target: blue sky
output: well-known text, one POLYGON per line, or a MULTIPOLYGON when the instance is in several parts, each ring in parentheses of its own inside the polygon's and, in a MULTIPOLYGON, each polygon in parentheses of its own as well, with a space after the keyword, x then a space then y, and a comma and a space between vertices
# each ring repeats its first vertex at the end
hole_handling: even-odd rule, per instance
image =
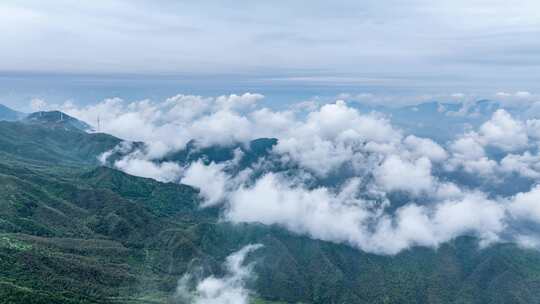
MULTIPOLYGON (((198 93, 212 87, 224 94, 234 90, 247 91, 252 88, 270 92, 299 89, 301 97, 339 93, 370 93, 406 96, 466 94, 489 97, 498 92, 539 91, 540 61, 540 2, 532 0, 515 1, 481 0, 429 1, 425 0, 353 1, 128 1, 121 0, 70 1, 5 0, 0 3, 0 38, 4 42, 0 51, 0 72, 6 84, 0 86, 0 98, 22 102, 30 95, 41 95, 52 98, 77 98, 76 94, 64 90, 59 76, 51 81, 51 75, 61 75, 76 82, 87 81, 88 75, 114 77, 118 81, 141 77, 154 80, 175 78, 170 90, 191 90, 198 93)), ((167 85, 157 81, 150 95, 167 90, 167 85)), ((98 87, 99 93, 89 99, 107 95, 108 85, 98 87)), ((143 89, 136 98, 147 98, 143 89)))

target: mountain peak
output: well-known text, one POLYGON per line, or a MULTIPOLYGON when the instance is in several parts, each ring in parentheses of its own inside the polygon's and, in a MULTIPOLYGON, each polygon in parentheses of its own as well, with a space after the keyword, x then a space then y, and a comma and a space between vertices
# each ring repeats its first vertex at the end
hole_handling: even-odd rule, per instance
POLYGON ((0 121, 4 120, 5 121, 15 121, 19 120, 24 117, 25 114, 14 110, 2 104, 0 104, 0 121))
POLYGON ((25 118, 22 122, 33 124, 37 124, 56 129, 74 130, 81 131, 88 131, 92 130, 92 127, 86 123, 64 113, 60 111, 40 111, 38 112, 32 113, 25 118))

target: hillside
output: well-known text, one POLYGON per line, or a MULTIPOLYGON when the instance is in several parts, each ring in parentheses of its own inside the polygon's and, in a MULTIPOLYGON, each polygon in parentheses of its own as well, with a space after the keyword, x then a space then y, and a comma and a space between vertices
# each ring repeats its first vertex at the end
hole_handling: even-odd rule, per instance
MULTIPOLYGON (((284 303, 540 303, 540 252, 520 249, 507 243, 481 249, 474 238, 462 237, 437 249, 414 248, 391 257, 365 253, 353 248, 294 235, 279 228, 260 225, 233 225, 220 220, 220 210, 216 208, 200 209, 197 190, 188 186, 135 177, 97 164, 98 155, 114 147, 120 140, 105 134, 89 134, 76 129, 62 128, 46 123, 0 122, 0 303, 173 303, 178 280, 185 272, 197 269, 206 275, 223 273, 221 265, 227 256, 248 244, 259 243, 265 247, 248 256, 248 262, 254 262, 255 280, 248 285, 256 292, 259 302, 273 301, 284 303)), ((264 140, 252 143, 263 153, 276 142, 264 140)), ((170 156, 184 161, 188 153, 170 156)))
POLYGON ((0 105, 0 121, 16 121, 22 119, 25 115, 25 114, 14 110, 8 107, 1 104, 0 105))
POLYGON ((29 115, 22 120, 25 123, 35 125, 39 125, 44 126, 49 128, 62 129, 72 131, 88 131, 92 130, 92 127, 86 123, 79 120, 64 113, 60 111, 39 111, 41 112, 36 112, 29 115))
POLYGON ((25 163, 62 164, 66 165, 71 163, 75 165, 86 164, 96 165, 98 155, 116 146, 121 140, 110 135, 98 133, 89 134, 75 130, 51 127, 47 125, 35 124, 30 124, 23 122, 8 122, 0 121, 0 156, 5 157, 7 161, 19 160, 25 163))

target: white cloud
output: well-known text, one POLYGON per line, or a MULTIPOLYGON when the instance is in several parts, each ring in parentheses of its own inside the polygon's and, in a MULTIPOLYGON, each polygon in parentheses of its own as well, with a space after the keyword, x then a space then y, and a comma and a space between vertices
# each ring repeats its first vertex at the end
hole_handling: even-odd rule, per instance
POLYGON ((512 94, 511 93, 503 92, 498 92, 494 95, 497 97, 503 98, 512 96, 512 94))
POLYGON ((376 249, 385 253, 395 253, 414 245, 435 247, 460 235, 471 234, 480 238, 483 244, 487 245, 499 239, 499 234, 504 230, 504 209, 498 204, 476 194, 470 194, 459 200, 451 200, 435 205, 432 209, 414 204, 407 205, 399 209, 394 219, 387 216, 380 221, 371 241, 376 249))
POLYGON ((224 145, 236 142, 243 142, 253 138, 253 128, 250 121, 245 117, 229 111, 220 111, 203 117, 193 122, 190 128, 193 138, 197 138, 202 145, 220 144, 224 145))
POLYGON ((527 134, 530 135, 528 136, 535 140, 540 140, 540 120, 536 119, 530 119, 525 122, 527 130, 527 134))
POLYGON ((392 149, 392 145, 398 144, 401 139, 401 133, 394 129, 386 119, 370 114, 365 116, 349 106, 343 101, 338 100, 336 103, 323 105, 319 110, 309 113, 305 121, 298 122, 286 133, 282 136, 276 136, 280 140, 274 150, 297 162, 320 175, 325 175, 343 165, 348 161, 355 162, 356 157, 364 158, 362 151, 367 152, 385 147, 392 149))
POLYGON ((388 191, 400 190, 407 191, 417 194, 421 193, 423 191, 431 190, 434 183, 434 180, 431 174, 431 163, 429 159, 425 157, 422 157, 413 162, 401 159, 400 157, 393 155, 384 160, 384 161, 380 166, 376 168, 373 174, 377 183, 384 189, 388 191))
POLYGON ((515 171, 525 173, 525 168, 523 166, 525 159, 531 159, 526 155, 519 160, 515 155, 508 154, 501 162, 501 165, 494 160, 490 159, 486 153, 486 148, 490 147, 494 147, 499 149, 506 153, 514 151, 522 151, 528 148, 531 144, 529 134, 535 135, 536 125, 534 120, 530 120, 525 123, 515 118, 502 108, 493 113, 491 119, 482 124, 477 131, 471 131, 460 136, 449 145, 451 156, 445 167, 449 170, 454 170, 461 168, 467 172, 479 174, 484 177, 488 177, 492 179, 497 178, 496 171, 509 172, 515 171))
POLYGON ((166 121, 190 121, 199 117, 209 110, 212 105, 212 98, 204 98, 200 96, 178 94, 166 99, 165 103, 170 109, 163 111, 163 119, 166 121))
POLYGON ((429 159, 434 162, 440 162, 446 159, 448 156, 447 152, 439 145, 430 139, 424 138, 420 138, 413 135, 409 135, 404 139, 404 143, 407 148, 411 151, 416 158, 425 157, 429 159))
POLYGON ((100 131, 112 134, 121 138, 132 141, 144 141, 149 147, 149 154, 156 159, 171 151, 183 148, 187 142, 193 139, 197 139, 201 145, 224 144, 256 138, 258 134, 253 134, 253 124, 249 118, 235 111, 250 109, 264 97, 259 94, 246 93, 241 95, 220 96, 216 98, 205 98, 200 96, 186 95, 177 95, 158 103, 147 100, 132 102, 128 103, 119 98, 107 99, 97 104, 79 108, 70 103, 63 105, 62 110, 97 127, 97 121, 100 120, 100 131))
POLYGON ((262 247, 259 243, 254 245, 248 245, 236 252, 228 256, 224 264, 226 275, 221 277, 210 276, 199 281, 196 280, 194 288, 190 285, 194 285, 190 281, 194 280, 193 276, 189 273, 183 276, 179 281, 175 295, 176 299, 182 301, 182 303, 205 304, 249 304, 251 292, 245 285, 252 275, 252 264, 245 265, 245 260, 248 254, 262 247))
POLYGON ((513 172, 525 177, 536 179, 540 178, 540 155, 534 155, 527 151, 520 155, 512 154, 507 155, 500 161, 500 167, 501 171, 511 173, 513 172))
POLYGON ((102 166, 111 166, 132 175, 139 176, 147 178, 151 178, 161 182, 178 182, 183 172, 183 168, 178 164, 174 162, 159 162, 153 161, 155 149, 150 149, 146 146, 140 146, 132 142, 127 141, 123 141, 110 150, 105 152, 98 156, 98 160, 102 166))
POLYGON ((354 192, 358 182, 353 180, 349 187, 345 187, 339 194, 331 193, 327 188, 318 188, 310 191, 299 187, 293 187, 284 182, 276 174, 269 173, 257 181, 253 187, 243 187, 234 192, 230 198, 230 202, 226 210, 226 218, 234 222, 256 222, 271 225, 277 224, 297 233, 306 234, 318 239, 339 242, 354 243, 354 235, 358 233, 358 229, 369 214, 360 207, 363 202, 354 199, 354 192), (343 204, 342 200, 348 202, 343 204))
MULTIPOLYGON (((295 103, 290 106, 291 110, 296 111, 302 112, 303 111, 311 112, 316 110, 320 107, 320 103, 316 100, 305 100, 307 101, 303 101, 295 103)), ((342 99, 344 98, 339 98, 342 99)))
POLYGON ((400 132, 392 127, 387 119, 373 114, 362 114, 342 101, 325 105, 318 109, 307 114, 306 118, 298 118, 293 111, 273 111, 267 108, 251 108, 263 96, 256 94, 245 94, 207 98, 193 96, 177 95, 161 103, 142 101, 127 103, 118 98, 105 100, 98 104, 79 109, 68 103, 63 109, 73 116, 95 123, 100 118, 102 131, 133 141, 144 141, 147 145, 146 151, 137 155, 147 160, 158 159, 169 152, 183 148, 189 140, 196 139, 198 146, 225 145, 237 142, 243 142, 262 137, 274 137, 279 139, 278 144, 274 149, 285 162, 292 161, 322 176, 327 174, 348 162, 356 169, 363 169, 368 154, 390 153, 400 149, 411 149, 411 155, 418 159, 425 152, 429 158, 439 161, 444 157, 444 152, 433 141, 412 137, 407 139, 405 148, 400 147, 402 137, 400 132), (240 103, 245 112, 241 113, 234 110, 231 104, 240 103))
POLYGON ((517 235, 515 239, 516 242, 520 247, 528 249, 540 249, 540 238, 536 235, 517 235))
POLYGON ((193 163, 185 170, 183 178, 181 180, 182 183, 195 187, 199 189, 204 200, 202 207, 206 207, 215 205, 219 203, 222 203, 226 196, 227 191, 227 187, 229 187, 229 177, 223 171, 225 165, 212 163, 205 165, 201 160, 193 163))
POLYGON ((525 91, 519 91, 515 93, 515 96, 519 98, 529 98, 533 95, 529 92, 525 91))
POLYGON ((125 157, 115 162, 113 166, 127 173, 132 175, 155 179, 155 180, 163 182, 176 182, 183 171, 179 165, 173 162, 156 163, 151 161, 136 157, 128 156, 130 157, 125 157))
POLYGON ((34 112, 47 110, 48 105, 43 99, 35 98, 30 101, 30 107, 33 112, 34 110, 34 112))
POLYGON ((479 140, 485 145, 497 147, 505 151, 513 151, 525 148, 528 144, 528 139, 525 127, 522 122, 515 120, 506 110, 499 109, 493 114, 492 118, 481 126, 479 130, 479 140))
POLYGON ((517 194, 511 201, 510 206, 510 211, 514 217, 529 220, 540 223, 540 186, 535 186, 531 191, 517 194))
POLYGON ((466 94, 462 93, 454 93, 450 95, 452 97, 458 99, 462 99, 466 97, 466 94))
POLYGON ((276 112, 271 110, 267 108, 262 108, 249 113, 249 117, 252 122, 252 127, 257 129, 255 130, 251 130, 252 134, 254 133, 261 137, 277 137, 280 135, 286 134, 297 126, 296 118, 294 113, 290 111, 286 111, 276 112))
POLYGON ((257 103, 265 97, 261 94, 253 93, 246 93, 242 95, 238 95, 234 94, 227 96, 221 96, 216 99, 216 104, 219 108, 227 110, 246 110, 253 109, 257 103))
POLYGON ((484 146, 477 140, 477 134, 473 132, 474 133, 468 133, 451 143, 450 150, 452 153, 452 157, 446 165, 446 168, 450 170, 455 170, 462 167, 466 172, 473 173, 477 173, 485 177, 491 176, 497 166, 497 163, 486 156, 484 146))
POLYGON ((468 234, 477 236, 486 245, 499 240, 501 234, 505 228, 505 209, 502 204, 488 199, 480 193, 454 193, 454 198, 424 206, 411 203, 399 208, 394 215, 384 212, 386 205, 364 200, 358 198, 358 180, 352 180, 337 193, 323 187, 311 190, 289 184, 282 178, 272 173, 261 178, 253 187, 244 187, 233 193, 225 214, 228 219, 234 222, 255 222, 270 225, 278 225, 300 234, 308 235, 313 238, 335 242, 346 243, 366 251, 385 254, 394 254, 413 246, 422 246, 437 247, 442 243, 462 235, 468 234))

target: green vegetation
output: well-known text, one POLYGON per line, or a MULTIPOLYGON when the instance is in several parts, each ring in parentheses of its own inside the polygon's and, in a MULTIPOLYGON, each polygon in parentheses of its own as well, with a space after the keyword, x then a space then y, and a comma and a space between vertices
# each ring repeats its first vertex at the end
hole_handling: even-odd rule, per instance
POLYGON ((31 249, 32 249, 32 245, 23 241, 19 240, 8 235, 3 235, 5 236, 0 236, 0 247, 19 251, 27 251, 31 249))
POLYGON ((187 186, 159 183, 153 180, 134 177, 112 169, 97 166, 96 156, 120 142, 116 138, 106 135, 17 123, 0 122, 0 303, 167 303, 171 300, 178 280, 186 271, 200 269, 207 274, 222 274, 221 264, 229 254, 250 243, 261 243, 265 246, 249 256, 249 262, 254 262, 256 277, 249 287, 258 294, 253 304, 310 303, 540 303, 540 253, 520 249, 508 243, 480 250, 474 238, 460 238, 437 249, 415 248, 391 257, 364 253, 347 246, 328 243, 294 235, 278 228, 259 225, 232 225, 219 221, 219 209, 198 209, 198 191, 187 186))
POLYGON ((269 301, 262 299, 254 299, 250 302, 253 304, 286 304, 286 302, 279 302, 269 301))

